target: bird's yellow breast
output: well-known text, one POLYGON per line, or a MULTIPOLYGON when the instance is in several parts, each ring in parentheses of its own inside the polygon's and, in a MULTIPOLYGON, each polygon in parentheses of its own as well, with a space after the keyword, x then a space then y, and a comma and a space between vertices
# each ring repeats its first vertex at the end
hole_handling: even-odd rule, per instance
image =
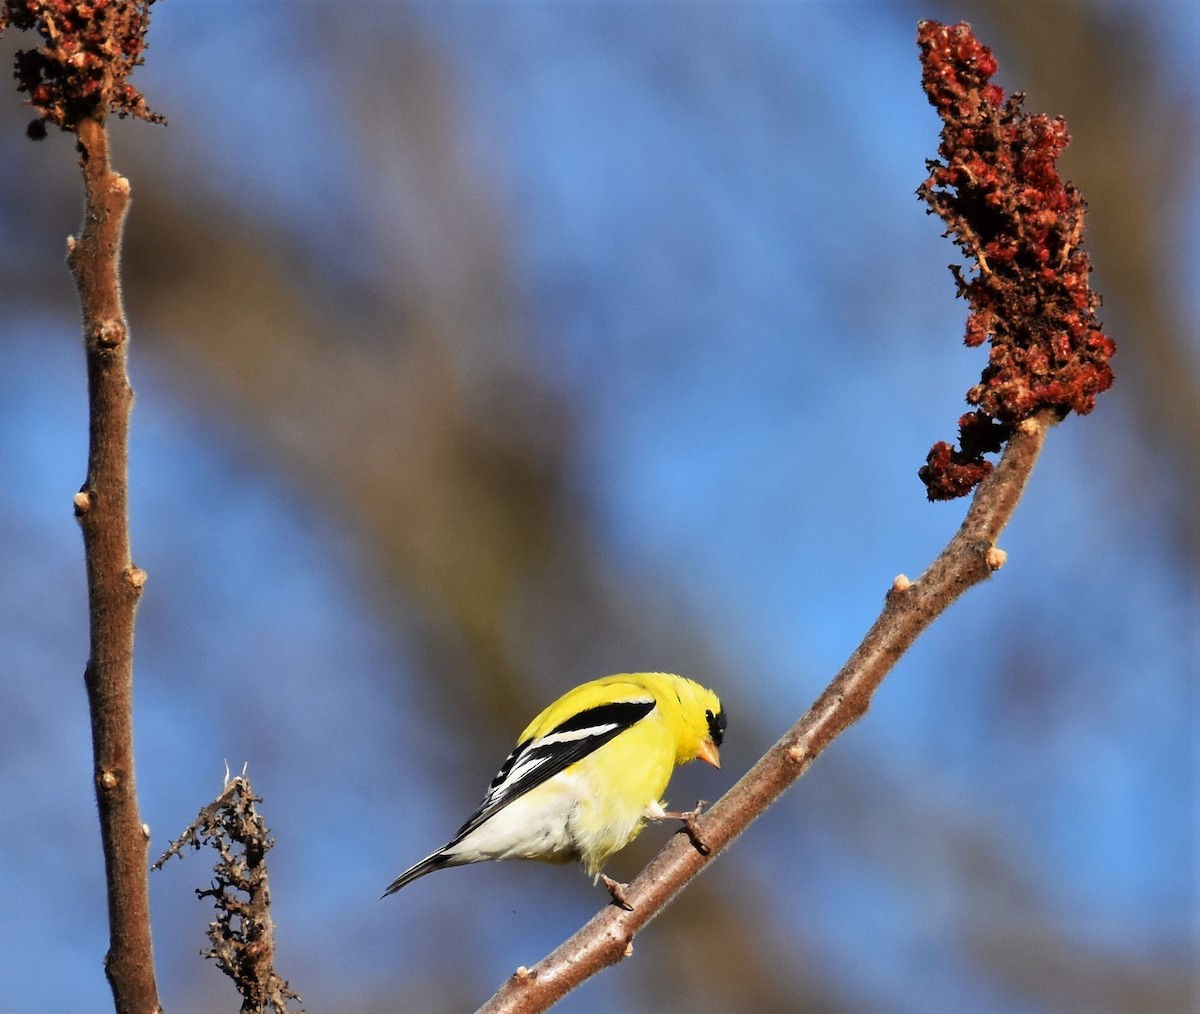
POLYGON ((595 877, 608 857, 629 843, 637 834, 647 818, 661 811, 661 799, 674 767, 675 744, 673 735, 657 711, 563 773, 579 780, 578 802, 568 822, 568 831, 588 872, 595 877))

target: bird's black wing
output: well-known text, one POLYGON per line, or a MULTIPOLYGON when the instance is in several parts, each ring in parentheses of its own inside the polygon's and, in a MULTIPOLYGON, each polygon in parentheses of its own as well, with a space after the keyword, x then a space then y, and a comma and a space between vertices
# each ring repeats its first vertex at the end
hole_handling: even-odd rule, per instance
POLYGON ((576 713, 546 734, 520 742, 509 755, 492 781, 479 809, 459 830, 446 848, 451 848, 497 812, 524 794, 604 745, 646 717, 657 706, 654 697, 648 697, 604 704, 576 713))

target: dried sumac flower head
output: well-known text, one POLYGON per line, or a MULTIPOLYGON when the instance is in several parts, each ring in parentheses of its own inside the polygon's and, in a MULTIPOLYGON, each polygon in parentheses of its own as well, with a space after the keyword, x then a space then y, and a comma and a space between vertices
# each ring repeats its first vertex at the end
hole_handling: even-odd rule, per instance
POLYGON ((999 449, 1017 423, 1044 409, 1085 414, 1093 409, 1096 395, 1111 386, 1114 343, 1101 329, 1095 313, 1101 299, 1089 286, 1090 258, 1082 248, 1085 204, 1076 187, 1060 178, 1056 161, 1070 139, 1063 119, 1023 113, 1020 93, 1005 99, 1003 90, 990 81, 998 66, 989 48, 981 44, 966 23, 949 27, 926 20, 918 28, 924 90, 943 121, 938 160, 928 162, 929 175, 917 193, 945 221, 948 234, 973 263, 971 275, 952 265, 959 293, 969 304, 965 341, 969 347, 990 342, 989 364, 965 398, 978 409, 960 419, 960 448, 936 443, 920 473, 930 499, 946 499, 967 494, 993 467, 981 455, 999 449))
POLYGON ((16 53, 15 70, 19 90, 29 94, 29 101, 39 114, 26 131, 34 140, 46 135, 46 124, 53 124, 66 131, 75 132, 82 119, 104 117, 110 110, 122 117, 130 115, 153 122, 165 122, 161 116, 150 111, 140 93, 125 81, 134 68, 141 63, 152 0, 4 0, 0 30, 8 24, 23 30, 37 31, 44 44, 36 50, 23 50, 16 53))

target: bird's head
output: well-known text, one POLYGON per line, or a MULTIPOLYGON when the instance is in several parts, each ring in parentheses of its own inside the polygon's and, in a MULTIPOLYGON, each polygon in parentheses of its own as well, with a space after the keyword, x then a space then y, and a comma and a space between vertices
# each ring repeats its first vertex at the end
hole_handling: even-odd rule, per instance
POLYGON ((680 677, 675 677, 676 683, 673 688, 679 701, 682 722, 686 732, 680 739, 676 763, 683 763, 698 758, 716 767, 720 767, 719 749, 723 741, 727 722, 725 710, 716 694, 693 681, 680 677))

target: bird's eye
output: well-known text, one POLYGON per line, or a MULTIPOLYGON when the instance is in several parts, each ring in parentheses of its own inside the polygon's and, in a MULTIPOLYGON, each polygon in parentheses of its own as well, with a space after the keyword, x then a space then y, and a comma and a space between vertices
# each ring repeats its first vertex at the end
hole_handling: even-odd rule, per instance
POLYGON ((722 743, 726 726, 726 715, 723 709, 719 715, 714 715, 710 708, 705 713, 705 715, 711 737, 714 743, 719 747, 722 743))

